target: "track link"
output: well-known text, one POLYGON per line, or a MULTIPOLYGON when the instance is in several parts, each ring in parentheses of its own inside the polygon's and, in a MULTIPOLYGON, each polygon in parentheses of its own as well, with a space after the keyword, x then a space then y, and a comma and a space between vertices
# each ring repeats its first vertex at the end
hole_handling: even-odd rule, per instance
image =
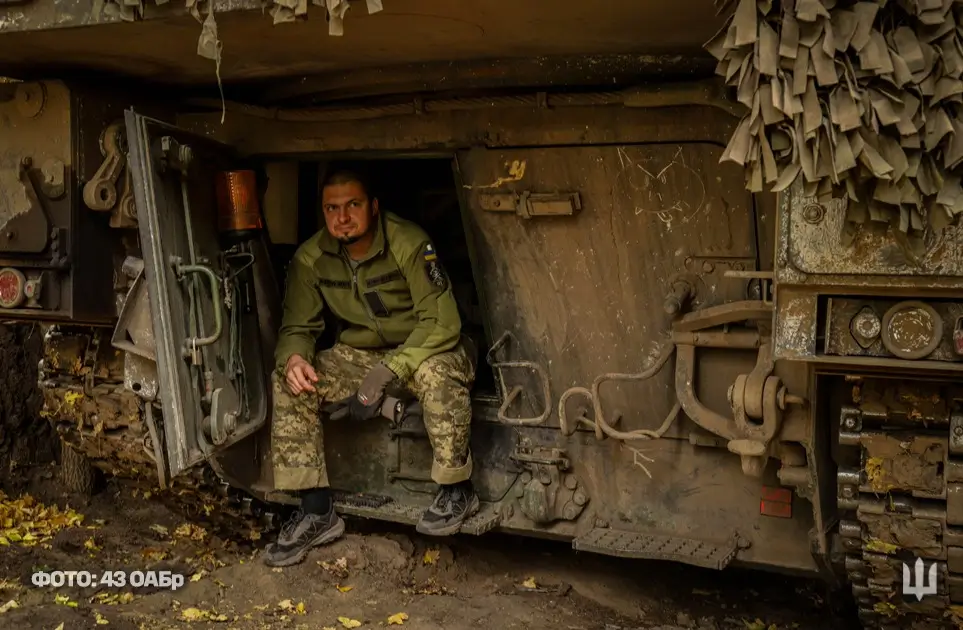
POLYGON ((223 481, 208 464, 202 464, 172 480, 168 489, 160 490, 151 440, 145 419, 145 401, 124 386, 124 353, 109 345, 110 330, 94 328, 53 326, 44 335, 43 358, 39 367, 39 384, 44 400, 42 416, 49 421, 67 446, 86 457, 90 464, 108 476, 127 480, 133 489, 148 492, 185 517, 217 530, 222 536, 237 539, 251 539, 275 530, 280 520, 278 507, 255 498, 223 481))
POLYGON ((859 616, 865 628, 888 629, 963 628, 963 466, 963 392, 959 387, 938 383, 870 379, 853 381, 840 412, 837 486, 840 517, 839 532, 845 552, 845 567, 859 610, 859 616), (909 572, 910 586, 920 586, 916 569, 918 559, 923 563, 923 585, 933 584, 928 580, 932 566, 936 567, 936 593, 904 594, 904 566, 909 572))

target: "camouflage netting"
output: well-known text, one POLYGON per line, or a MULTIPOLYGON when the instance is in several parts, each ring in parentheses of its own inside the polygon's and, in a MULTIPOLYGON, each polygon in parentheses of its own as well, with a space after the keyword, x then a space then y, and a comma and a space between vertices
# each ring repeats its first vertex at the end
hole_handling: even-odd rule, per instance
POLYGON ((758 193, 766 184, 776 192, 787 189, 802 173, 805 195, 825 201, 832 197, 848 197, 847 220, 854 223, 882 222, 916 237, 952 224, 963 209, 963 192, 959 167, 963 157, 963 22, 963 0, 886 0, 856 2, 841 0, 715 0, 721 13, 731 13, 721 31, 705 47, 718 61, 717 71, 736 91, 738 101, 750 109, 734 133, 722 159, 745 166, 748 190, 758 193))
MULTIPOLYGON (((192 16, 202 24, 202 29, 198 40, 197 55, 215 61, 215 71, 222 98, 222 124, 226 113, 220 74, 221 55, 223 45, 219 38, 215 16, 214 0, 206 0, 206 10, 201 10, 205 0, 186 0, 186 6, 192 16), (206 17, 202 17, 202 12, 206 12, 206 17)), ((143 18, 145 0, 95 0, 93 15, 106 15, 128 21, 133 21, 143 18)), ((275 24, 307 19, 308 7, 308 0, 263 0, 265 6, 270 6, 270 13, 275 24)), ((311 0, 311 4, 325 8, 329 35, 341 36, 344 32, 343 21, 346 14, 352 5, 352 0, 311 0)), ((383 10, 382 0, 364 0, 369 14, 383 10)), ((156 5, 166 4, 171 0, 153 0, 156 5)))
MULTIPOLYGON (((133 21, 143 17, 145 0, 95 0, 94 12, 97 16, 102 12, 107 15, 129 21, 133 21)), ((264 0, 265 7, 270 7, 270 12, 275 24, 294 21, 298 19, 306 19, 308 10, 308 0, 264 0)), ((330 35, 343 35, 343 22, 345 15, 351 6, 353 0, 311 0, 311 4, 325 8, 330 35)), ((208 1, 207 18, 201 19, 201 5, 204 0, 186 0, 186 6, 195 18, 203 22, 213 22, 213 2, 208 1)), ((364 0, 369 14, 382 11, 382 0, 364 0)), ((153 0, 156 5, 166 4, 171 0, 153 0)))

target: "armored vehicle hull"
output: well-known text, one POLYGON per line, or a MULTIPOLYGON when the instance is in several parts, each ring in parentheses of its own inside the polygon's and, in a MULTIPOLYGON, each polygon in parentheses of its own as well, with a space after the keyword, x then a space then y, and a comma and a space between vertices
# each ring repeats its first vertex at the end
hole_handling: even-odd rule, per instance
MULTIPOLYGON (((424 226, 438 248, 478 355, 471 443, 482 510, 463 527, 464 535, 499 531, 570 541, 574 550, 722 569, 732 565, 812 575, 852 587, 866 627, 946 624, 963 595, 961 490, 963 330, 963 234, 952 224, 914 250, 889 225, 847 225, 845 198, 828 200, 797 181, 779 193, 748 191, 745 170, 725 157, 746 112, 712 75, 716 62, 699 50, 723 22, 707 4, 686 19, 658 3, 450 5, 412 0, 316 13, 274 4, 275 22, 241 1, 220 6, 118 8, 96 15, 70 10, 53 17, 44 1, 0 8, 0 69, 17 80, 0 84, 0 317, 45 325, 41 380, 46 417, 61 434, 74 483, 88 484, 86 465, 169 489, 184 484, 221 490, 232 507, 211 515, 271 522, 298 498, 274 488, 270 458, 270 375, 285 269, 296 246, 320 227, 316 185, 327 167, 348 161, 372 173, 381 205, 424 226), (902 594, 902 566, 937 566, 938 591, 921 599, 902 594), (253 181, 252 194, 224 213, 223 185, 253 181)), ((329 473, 341 513, 413 525, 433 497, 430 448, 423 426, 385 423, 325 426, 329 473)))

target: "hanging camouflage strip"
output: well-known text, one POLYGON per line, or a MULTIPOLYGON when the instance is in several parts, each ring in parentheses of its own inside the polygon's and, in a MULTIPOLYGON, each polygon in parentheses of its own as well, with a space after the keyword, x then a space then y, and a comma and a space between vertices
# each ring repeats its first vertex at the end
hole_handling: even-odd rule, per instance
MULTIPOLYGON (((201 13, 201 5, 205 0, 186 0, 186 7, 192 16, 203 25, 198 40, 197 55, 215 61, 215 72, 221 96, 222 110, 222 125, 226 116, 226 108, 220 72, 223 44, 219 38, 214 8, 215 4, 214 0, 207 0, 206 18, 201 13)), ((94 0, 94 16, 105 15, 127 21, 143 20, 144 0, 94 0)), ((268 0, 272 6, 270 12, 275 25, 281 23, 307 18, 308 0, 268 0)), ((351 5, 349 0, 311 0, 313 4, 324 7, 326 11, 329 35, 341 36, 344 32, 343 19, 351 5)), ((368 13, 372 14, 383 10, 382 0, 365 0, 368 13)), ((153 0, 158 5, 168 4, 169 0, 153 0)))
MULTIPOLYGON (((145 0, 94 0, 94 15, 102 15, 127 21, 143 19, 145 0)), ((270 6, 270 14, 273 19, 274 24, 278 24, 307 18, 308 0, 268 0, 266 4, 270 6)), ((344 34, 343 21, 346 13, 352 4, 350 0, 311 0, 311 4, 325 8, 329 34, 339 36, 344 34)), ((186 6, 189 11, 198 21, 203 22, 207 19, 201 15, 200 5, 204 0, 186 0, 186 6)), ((383 10, 382 0, 365 0, 367 12, 372 14, 383 10)), ((155 5, 169 4, 170 0, 152 0, 155 5)), ((202 41, 198 48, 205 48, 206 44, 202 41)), ((212 12, 205 10, 209 16, 212 12)))
POLYGON ((759 193, 766 185, 776 192, 785 190, 801 176, 805 195, 825 201, 832 197, 848 197, 847 217, 850 222, 883 221, 910 235, 940 229, 955 221, 963 209, 960 166, 963 159, 963 0, 887 0, 854 2, 837 0, 715 0, 720 14, 729 13, 724 27, 704 46, 718 61, 716 72, 735 90, 738 101, 749 110, 736 129, 721 159, 745 166, 748 190, 759 193))

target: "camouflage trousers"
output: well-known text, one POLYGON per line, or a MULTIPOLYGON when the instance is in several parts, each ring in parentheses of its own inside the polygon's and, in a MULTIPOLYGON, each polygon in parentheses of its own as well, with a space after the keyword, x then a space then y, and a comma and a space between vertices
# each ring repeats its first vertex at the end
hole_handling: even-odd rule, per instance
MULTIPOLYGON (((272 444, 271 448, 275 487, 280 490, 299 490, 329 486, 322 427, 319 415, 320 406, 353 395, 370 368, 382 359, 388 351, 358 349, 340 343, 317 354, 314 363, 319 381, 314 384, 316 392, 306 391, 295 397, 289 390, 282 369, 275 370, 272 374, 274 412, 271 433, 272 444)), ((471 412, 469 390, 475 377, 475 368, 462 343, 454 349, 434 356, 424 361, 404 385, 421 402, 425 427, 433 450, 432 480, 440 484, 451 484, 468 479, 473 471, 469 447, 471 412)))

